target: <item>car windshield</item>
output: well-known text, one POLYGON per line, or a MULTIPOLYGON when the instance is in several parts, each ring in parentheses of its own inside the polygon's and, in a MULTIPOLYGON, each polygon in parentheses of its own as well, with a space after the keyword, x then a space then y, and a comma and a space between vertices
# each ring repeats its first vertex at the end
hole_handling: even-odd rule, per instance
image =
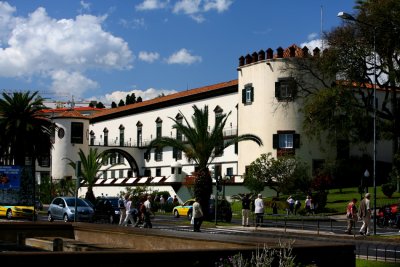
MULTIPOLYGON (((82 207, 86 207, 88 206, 86 202, 85 202, 81 199, 78 198, 77 201, 77 206, 82 207)), ((69 198, 71 199, 66 199, 66 202, 68 206, 75 206, 75 198, 69 198)))

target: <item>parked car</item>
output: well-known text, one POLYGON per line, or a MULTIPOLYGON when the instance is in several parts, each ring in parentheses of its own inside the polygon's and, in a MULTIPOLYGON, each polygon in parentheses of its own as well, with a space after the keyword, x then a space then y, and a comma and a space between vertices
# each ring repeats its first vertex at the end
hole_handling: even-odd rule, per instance
POLYGON ((400 208, 400 203, 393 203, 395 204, 388 205, 382 206, 384 207, 379 208, 377 216, 377 225, 380 227, 395 227, 400 228, 400 213, 399 206, 400 208))
POLYGON ((28 219, 32 220, 37 218, 37 213, 35 214, 35 218, 33 218, 34 209, 33 205, 31 206, 23 206, 5 205, 1 205, 0 208, 0 217, 5 217, 9 220, 15 218, 19 218, 28 219))
MULTIPOLYGON (((232 218, 232 211, 230 203, 226 200, 224 199, 222 200, 218 200, 217 213, 217 219, 221 221, 230 222, 231 222, 232 218)), ((174 217, 186 216, 188 220, 191 220, 192 216, 193 203, 195 202, 195 199, 190 199, 186 201, 185 200, 184 204, 174 207, 173 212, 174 217)), ((215 199, 210 199, 208 209, 209 213, 207 217, 210 218, 215 218, 215 199)))
POLYGON ((48 221, 61 220, 66 221, 64 222, 74 221, 75 217, 75 201, 76 199, 77 215, 77 221, 89 221, 89 222, 93 221, 94 213, 94 209, 89 206, 85 201, 79 198, 62 196, 63 197, 57 197, 53 199, 49 206, 47 214, 48 214, 48 221))
POLYGON ((104 221, 108 223, 114 224, 115 223, 119 224, 120 214, 120 209, 118 204, 119 202, 119 198, 117 197, 110 197, 106 196, 108 197, 101 197, 97 198, 95 203, 94 206, 94 210, 95 214, 94 217, 94 221, 104 221))
POLYGON ((190 221, 191 219, 191 212, 189 215, 189 210, 192 208, 193 204, 195 201, 195 199, 190 199, 186 201, 181 205, 179 205, 174 207, 172 212, 175 218, 179 218, 181 216, 187 216, 190 221), (190 214, 190 218, 189 216, 190 214))

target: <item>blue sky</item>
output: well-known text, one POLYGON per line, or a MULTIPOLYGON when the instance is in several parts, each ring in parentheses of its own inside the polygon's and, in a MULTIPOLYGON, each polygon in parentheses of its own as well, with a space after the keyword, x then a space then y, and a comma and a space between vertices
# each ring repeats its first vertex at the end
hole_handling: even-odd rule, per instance
POLYGON ((354 0, 348 0, 145 0, 85 0, 15 0, 0 2, 0 91, 39 91, 43 97, 55 100, 70 100, 81 101, 96 100, 108 105, 113 101, 117 102, 128 94, 134 93, 145 100, 153 98, 162 93, 167 94, 236 79, 239 56, 269 48, 287 47, 293 44, 301 46, 307 45, 311 49, 320 44, 321 29, 325 32, 342 23, 337 16, 338 11, 354 12, 354 0))

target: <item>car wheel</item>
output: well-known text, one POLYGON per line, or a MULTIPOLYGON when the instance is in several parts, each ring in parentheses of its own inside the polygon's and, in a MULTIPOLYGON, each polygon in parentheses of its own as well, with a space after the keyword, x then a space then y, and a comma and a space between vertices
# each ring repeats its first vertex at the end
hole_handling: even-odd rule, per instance
POLYGON ((192 212, 188 212, 187 215, 188 220, 191 221, 192 217, 192 212))
POLYGON ((8 209, 6 213, 6 217, 8 220, 12 219, 13 215, 12 214, 12 210, 10 209, 8 209))
POLYGON ((53 222, 54 220, 54 219, 51 214, 52 213, 48 213, 48 220, 49 222, 53 222))
POLYGON ((63 220, 65 221, 63 222, 68 222, 69 221, 68 216, 67 214, 64 214, 63 220))
POLYGON ((173 213, 175 218, 179 218, 180 216, 177 210, 173 210, 175 211, 173 213))

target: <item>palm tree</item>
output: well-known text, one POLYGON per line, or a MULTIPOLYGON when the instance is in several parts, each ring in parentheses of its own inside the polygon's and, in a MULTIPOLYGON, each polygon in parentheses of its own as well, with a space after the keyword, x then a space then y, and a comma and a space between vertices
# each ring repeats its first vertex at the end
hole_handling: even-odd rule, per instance
POLYGON ((52 147, 51 138, 54 131, 54 124, 41 111, 46 108, 43 104, 43 98, 37 95, 38 91, 31 94, 28 90, 28 92, 14 92, 11 96, 3 91, 0 101, 0 127, 2 131, 0 135, 1 156, 6 159, 6 164, 24 166, 25 164, 25 157, 31 157, 32 166, 34 167, 37 156, 45 153, 49 154, 52 147))
MULTIPOLYGON (((224 140, 223 131, 228 118, 232 112, 216 117, 216 121, 214 127, 209 132, 209 120, 208 107, 206 104, 204 109, 200 109, 195 105, 193 105, 194 112, 192 119, 193 126, 190 125, 186 117, 180 112, 183 119, 182 121, 171 118, 175 124, 171 127, 182 134, 185 138, 183 140, 167 137, 160 137, 150 142, 147 153, 153 148, 172 147, 178 150, 183 151, 188 161, 193 161, 198 165, 198 170, 194 188, 194 196, 200 198, 201 205, 204 209, 208 206, 208 202, 212 192, 212 180, 208 165, 214 160, 215 156, 220 154, 226 148, 238 142, 249 140, 255 142, 261 146, 263 141, 258 137, 252 134, 246 134, 240 135, 228 140, 224 140)), ((208 215, 208 212, 203 213, 208 215)))
MULTIPOLYGON (((102 166, 104 161, 105 162, 109 159, 110 155, 105 153, 99 153, 97 148, 90 148, 87 157, 81 148, 78 153, 81 164, 81 178, 85 180, 87 184, 87 190, 86 194, 85 199, 88 199, 91 203, 95 203, 95 198, 93 190, 94 182, 95 184, 96 179, 100 177, 101 173, 99 172, 102 166)), ((77 166, 76 162, 69 158, 65 158, 70 166, 76 171, 77 166)), ((106 170, 117 165, 120 164, 111 164, 106 170)))

